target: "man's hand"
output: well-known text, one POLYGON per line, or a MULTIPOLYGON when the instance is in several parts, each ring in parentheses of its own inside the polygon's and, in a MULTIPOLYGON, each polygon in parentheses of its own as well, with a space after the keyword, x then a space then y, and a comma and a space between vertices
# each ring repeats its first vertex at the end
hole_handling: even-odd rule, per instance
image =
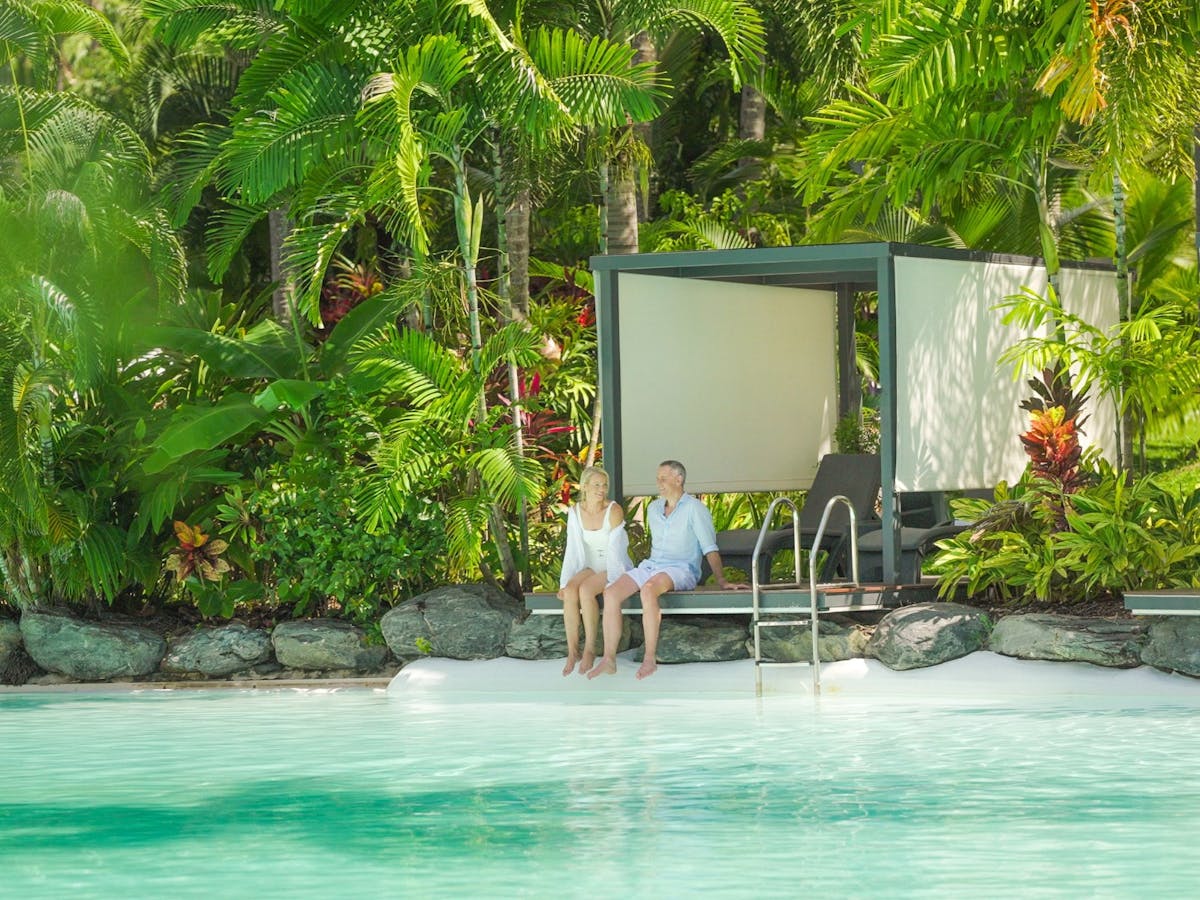
POLYGON ((718 587, 724 590, 748 590, 751 586, 744 583, 732 583, 723 578, 718 581, 718 587))

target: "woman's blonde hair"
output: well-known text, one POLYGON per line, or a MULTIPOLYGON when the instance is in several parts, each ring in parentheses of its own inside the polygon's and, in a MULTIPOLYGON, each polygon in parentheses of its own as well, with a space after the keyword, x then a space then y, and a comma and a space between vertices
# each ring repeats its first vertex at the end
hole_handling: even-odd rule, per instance
POLYGON ((610 483, 609 475, 603 468, 596 466, 588 466, 582 470, 578 483, 581 490, 593 477, 600 477, 604 480, 606 491, 610 483))

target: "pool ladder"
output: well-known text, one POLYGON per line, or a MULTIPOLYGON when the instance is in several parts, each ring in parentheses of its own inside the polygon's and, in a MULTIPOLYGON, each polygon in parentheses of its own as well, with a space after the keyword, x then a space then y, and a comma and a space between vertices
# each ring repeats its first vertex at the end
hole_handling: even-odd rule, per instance
POLYGON ((845 504, 849 514, 850 553, 852 578, 850 582, 838 584, 857 587, 859 583, 859 569, 856 514, 851 501, 843 495, 836 495, 826 503, 809 555, 809 581, 810 609, 807 618, 798 618, 762 620, 761 595, 764 590, 794 588, 800 587, 801 534, 797 507, 791 499, 784 497, 775 498, 768 507, 753 552, 751 564, 752 612, 756 696, 762 696, 762 669, 767 666, 793 666, 811 664, 814 696, 820 695, 819 612, 816 561, 830 515, 837 503, 845 504), (778 507, 784 504, 791 508, 794 543, 794 584, 763 586, 759 575, 759 556, 778 507), (812 663, 763 660, 761 647, 761 628, 804 625, 811 622, 812 663))

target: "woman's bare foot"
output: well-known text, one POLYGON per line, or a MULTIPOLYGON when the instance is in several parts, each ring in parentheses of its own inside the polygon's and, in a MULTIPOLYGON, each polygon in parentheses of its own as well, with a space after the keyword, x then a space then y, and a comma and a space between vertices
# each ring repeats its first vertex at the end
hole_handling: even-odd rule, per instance
MULTIPOLYGON (((569 653, 564 666, 562 673, 563 676, 569 676, 575 669, 576 665, 579 661, 578 657, 569 653)), ((581 672, 586 670, 581 668, 581 672)))
POLYGON ((579 668, 579 674, 583 675, 588 673, 594 666, 596 657, 594 652, 585 650, 582 655, 579 668))
POLYGON ((639 680, 644 679, 655 673, 657 669, 657 663, 653 660, 644 660, 637 672, 635 677, 639 680))
POLYGON ((615 659, 611 659, 607 657, 602 657, 598 663, 586 674, 589 680, 604 674, 615 674, 617 670, 615 659))

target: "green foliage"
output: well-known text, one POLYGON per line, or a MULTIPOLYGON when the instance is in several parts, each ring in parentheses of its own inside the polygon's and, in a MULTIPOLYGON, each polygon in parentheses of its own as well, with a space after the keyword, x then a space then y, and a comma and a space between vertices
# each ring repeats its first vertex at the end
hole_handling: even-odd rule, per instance
POLYGON ((1147 421, 1167 419, 1182 420, 1197 409, 1197 389, 1200 385, 1200 334, 1176 303, 1143 304, 1129 320, 1105 329, 1063 309, 1052 287, 1044 296, 1027 289, 999 304, 1005 322, 1031 332, 1055 324, 1055 334, 1023 338, 1001 356, 1001 362, 1013 363, 1014 371, 1039 370, 1062 363, 1069 367, 1081 395, 1093 385, 1144 433, 1147 421))
POLYGON ((834 432, 834 441, 839 453, 856 454, 879 453, 879 411, 866 407, 858 413, 850 413, 839 420, 834 432))
POLYGON ((663 216, 645 226, 640 240, 644 248, 658 252, 694 249, 741 249, 753 246, 787 246, 794 243, 792 232, 794 224, 785 217, 764 210, 747 195, 751 185, 738 190, 728 188, 706 206, 682 191, 668 191, 658 199, 663 216))
POLYGON ((1139 589, 1192 588, 1200 587, 1200 490, 1185 490, 1153 475, 1130 483, 1128 475, 1101 462, 1095 482, 1070 495, 1066 530, 1057 530, 1054 512, 1042 502, 1045 485, 1027 476, 1010 489, 1002 484, 996 491, 995 504, 967 499, 953 501, 956 517, 977 522, 970 531, 942 542, 930 569, 940 575, 939 589, 943 597, 953 592, 959 580, 966 577, 968 595, 990 590, 1015 603, 1055 599, 1065 604, 1108 593, 1139 589))
POLYGON ((363 520, 372 533, 394 529, 408 514, 412 497, 425 497, 445 504, 448 563, 451 574, 472 576, 485 556, 485 534, 500 527, 494 516, 494 509, 512 509, 522 501, 536 504, 543 490, 544 476, 540 463, 521 454, 514 448, 511 425, 502 406, 484 409, 480 401, 491 374, 512 361, 524 367, 537 360, 538 337, 515 324, 490 335, 472 364, 420 332, 386 329, 376 338, 362 342, 353 358, 354 372, 350 382, 355 390, 387 404, 390 411, 379 420, 380 442, 370 453, 372 462, 359 495, 363 520))
POLYGON ((323 401, 319 444, 298 450, 266 469, 257 485, 245 494, 240 487, 229 490, 220 508, 223 534, 231 540, 230 557, 237 555, 241 546, 254 567, 248 574, 263 579, 274 593, 267 598, 291 608, 296 615, 334 611, 363 622, 404 596, 429 588, 445 571, 446 522, 443 506, 413 491, 396 498, 388 528, 369 529, 358 499, 367 479, 363 464, 378 438, 378 421, 383 408, 338 384, 323 401))
POLYGON ((141 329, 179 298, 184 281, 182 250, 150 194, 150 153, 128 123, 70 92, 51 90, 58 74, 58 35, 86 34, 123 66, 127 55, 109 22, 84 3, 22 2, 6 5, 0 16, 0 58, 11 81, 0 80, 0 335, 0 514, 0 569, 8 594, 22 607, 65 601, 92 603, 146 590, 158 579, 159 548, 133 521, 139 502, 139 430, 152 415, 162 372, 155 370, 141 329))

